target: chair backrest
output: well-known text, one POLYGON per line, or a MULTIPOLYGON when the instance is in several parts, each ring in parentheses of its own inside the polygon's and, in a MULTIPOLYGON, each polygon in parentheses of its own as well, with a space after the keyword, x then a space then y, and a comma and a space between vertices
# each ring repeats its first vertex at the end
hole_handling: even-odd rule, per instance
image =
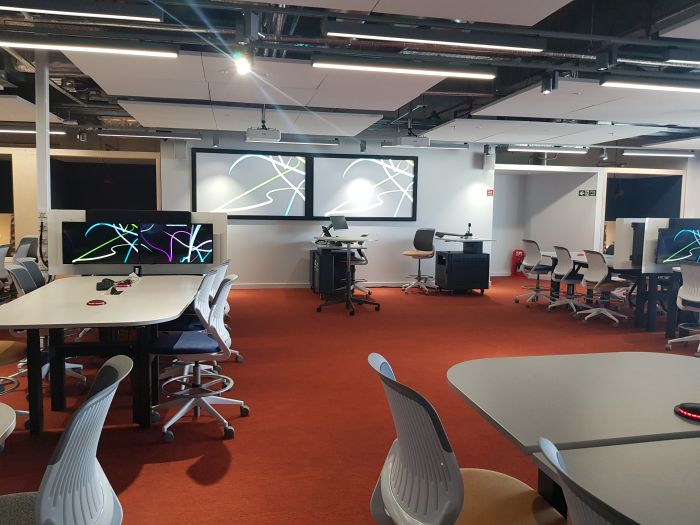
POLYGON ((587 263, 587 268, 585 272, 584 279, 589 282, 599 284, 607 279, 610 271, 604 256, 601 252, 590 250, 584 250, 587 263))
POLYGON ((210 302, 211 290, 217 274, 216 267, 205 274, 202 280, 195 296, 194 305, 194 310, 201 324, 206 327, 208 324, 211 311, 211 306, 210 302))
POLYGON ((557 259, 557 264, 552 273, 552 279, 556 281, 560 281, 564 279, 573 271, 574 265, 570 252, 566 247, 554 246, 557 259))
POLYGON ((416 391, 398 382, 388 362, 380 354, 371 354, 367 360, 378 374, 383 386, 393 418, 397 436, 389 452, 378 482, 385 512, 395 523, 428 524, 453 524, 461 512, 464 498, 462 479, 457 461, 438 415, 430 403, 416 391))
POLYGON ((38 244, 38 238, 35 236, 26 236, 21 239, 13 256, 13 260, 17 263, 18 259, 29 257, 36 257, 36 255, 38 244))
POLYGON ((17 291, 18 295, 24 295, 37 289, 37 285, 25 267, 20 265, 16 265, 11 267, 7 267, 7 271, 9 274, 17 291))
POLYGON ((525 256, 522 263, 523 269, 527 270, 535 267, 541 262, 542 256, 540 248, 536 241, 524 239, 522 240, 525 252, 525 256))
POLYGON ((35 283, 37 288, 39 288, 45 285, 46 281, 41 271, 37 262, 33 260, 29 259, 23 259, 20 263, 28 272, 35 283))
POLYGON ((10 247, 9 243, 4 245, 0 245, 0 279, 4 280, 8 279, 8 275, 5 268, 5 259, 10 247))
POLYGON ((119 501, 96 457, 97 447, 105 419, 118 385, 131 371, 133 363, 129 357, 120 355, 107 360, 98 372, 87 399, 72 416, 55 449, 40 486, 36 510, 39 523, 43 525, 109 525, 122 523, 122 510, 119 501))
POLYGON ((681 263, 680 265, 682 278, 682 284, 678 292, 678 296, 677 303, 680 308, 684 308, 683 301, 688 301, 700 303, 700 264, 694 263, 681 263))
POLYGON ((547 459, 554 467, 557 473, 565 498, 571 523, 575 525, 639 525, 638 523, 620 513, 591 494, 571 479, 560 453, 555 445, 549 440, 545 438, 540 438, 539 443, 540 449, 547 459))
POLYGON ((416 250, 422 251, 433 252, 434 250, 434 243, 435 229, 426 228, 422 228, 416 230, 413 243, 416 250))
POLYGON ((227 273, 230 263, 230 259, 225 261, 211 270, 215 270, 216 276, 211 288, 210 293, 210 301, 214 302, 213 301, 216 294, 227 273))
POLYGON ((229 293, 233 283, 233 280, 225 278, 224 280, 216 293, 207 326, 207 331, 211 337, 215 339, 219 345, 220 350, 219 354, 226 360, 231 354, 230 346, 232 342, 230 334, 226 328, 225 319, 225 309, 228 299, 229 293))

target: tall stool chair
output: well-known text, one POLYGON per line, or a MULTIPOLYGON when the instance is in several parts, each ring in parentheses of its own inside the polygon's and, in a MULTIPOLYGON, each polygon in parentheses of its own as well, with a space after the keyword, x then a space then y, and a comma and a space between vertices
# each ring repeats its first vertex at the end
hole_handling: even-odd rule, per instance
POLYGON ((552 271, 552 281, 559 283, 560 290, 558 299, 547 307, 547 311, 551 311, 557 307, 566 305, 576 314, 578 308, 585 309, 591 309, 587 304, 576 301, 575 287, 582 282, 583 276, 574 272, 574 264, 570 252, 566 247, 554 246, 557 258, 557 264, 552 271), (561 297, 563 291, 561 286, 566 286, 565 298, 561 297))
MULTIPOLYGON (((682 284, 678 291, 677 304, 679 310, 700 313, 700 265, 692 263, 683 263, 680 265, 682 278, 682 284)), ((700 323, 682 323, 678 327, 695 333, 688 336, 669 340, 666 345, 666 350, 671 350, 673 344, 682 343, 699 342, 695 357, 700 357, 700 323)))
POLYGON ((403 251, 402 255, 418 260, 418 272, 414 275, 408 275, 414 280, 403 285, 402 290, 407 294, 409 289, 418 288, 428 294, 431 288, 428 284, 429 280, 433 279, 433 276, 423 274, 421 270, 421 261, 433 258, 435 254, 434 245, 434 241, 435 229, 425 228, 417 230, 414 237, 414 250, 403 251))
POLYGON ((531 291, 514 297, 515 303, 519 303, 521 299, 525 299, 526 305, 533 302, 537 302, 542 299, 550 303, 552 302, 551 298, 545 292, 549 291, 542 288, 540 277, 549 274, 552 270, 552 265, 547 265, 542 263, 543 257, 539 246, 536 241, 523 239, 523 243, 525 252, 525 257, 521 266, 523 273, 529 276, 535 276, 535 287, 527 285, 521 287, 531 291))
POLYGON ((619 326, 620 319, 628 319, 626 316, 614 310, 610 309, 612 292, 624 285, 624 281, 614 280, 610 277, 608 266, 603 254, 599 252, 591 250, 584 250, 588 267, 584 275, 583 283, 589 292, 594 295, 598 292, 598 306, 585 310, 577 312, 575 315, 587 314, 582 322, 586 323, 591 319, 602 315, 609 318, 614 321, 613 326, 619 326))

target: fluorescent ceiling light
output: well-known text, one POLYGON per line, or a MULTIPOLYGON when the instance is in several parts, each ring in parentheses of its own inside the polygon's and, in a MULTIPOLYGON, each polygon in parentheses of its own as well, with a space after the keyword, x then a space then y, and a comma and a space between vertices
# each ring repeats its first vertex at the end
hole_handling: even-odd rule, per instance
POLYGON ((601 86, 607 87, 659 91, 693 93, 700 93, 700 83, 691 84, 673 83, 667 83, 656 80, 648 81, 629 79, 631 80, 619 79, 603 79, 600 83, 601 86))
POLYGON ((666 63, 672 64, 683 65, 691 65, 696 66, 700 65, 700 55, 697 53, 688 53, 688 51, 677 49, 669 49, 667 56, 666 63))
POLYGON ((403 145, 385 141, 381 143, 381 147, 386 148, 399 148, 422 149, 452 150, 468 150, 469 148, 468 144, 438 144, 431 142, 431 144, 427 146, 423 146, 403 145))
MULTIPOLYGON (((0 11, 20 12, 24 13, 76 17, 81 17, 101 19, 111 19, 129 21, 158 22, 162 21, 160 17, 131 14, 120 14, 116 12, 112 13, 105 11, 100 13, 100 9, 90 10, 49 9, 38 7, 38 3, 25 0, 22 2, 14 2, 15 5, 7 5, 13 2, 3 2, 0 6, 0 11), (36 8, 31 6, 37 5, 36 8)), ((118 9, 127 11, 138 6, 127 6, 129 7, 118 6, 118 9)), ((141 11, 145 11, 142 7, 141 11)))
POLYGON ((581 146, 562 146, 540 145, 514 144, 508 146, 507 151, 512 152, 547 153, 562 154, 588 154, 588 148, 581 146))
POLYGON ((277 144, 283 144, 302 145, 325 146, 339 146, 339 141, 336 139, 332 141, 305 141, 281 140, 275 143, 277 144))
POLYGON ((425 76, 449 77, 473 79, 490 80, 495 79, 495 74, 490 72, 478 71, 460 70, 436 67, 436 68, 420 66, 402 65, 385 65, 355 62, 347 62, 334 59, 313 59, 312 66, 317 68, 369 72, 403 74, 425 76))
POLYGON ((238 74, 244 76, 251 72, 252 67, 251 63, 248 57, 244 54, 239 51, 235 51, 233 55, 233 61, 235 65, 238 74))
POLYGON ((197 135, 157 133, 146 133, 122 131, 99 131, 97 136, 107 137, 130 138, 164 139, 179 140, 202 140, 201 136, 197 135))
POLYGON ((28 38, 23 35, 16 35, 8 33, 0 34, 0 47, 41 50, 96 53, 161 58, 178 58, 177 48, 163 46, 159 47, 141 44, 137 47, 114 45, 113 41, 69 38, 62 38, 56 37, 52 41, 28 38))
POLYGON ((496 37, 490 34, 471 32, 437 31, 412 28, 402 28, 364 24, 326 22, 326 35, 330 37, 351 38, 368 40, 409 43, 480 49, 489 50, 539 53, 544 51, 544 41, 540 39, 507 37, 500 36, 496 37))
MULTIPOLYGON (((0 133, 5 134, 36 134, 36 130, 16 129, 0 129, 0 133)), ((67 133, 64 131, 50 131, 49 133, 52 135, 64 135, 67 133)))
POLYGON ((641 149, 635 150, 630 149, 630 150, 623 150, 623 156, 637 156, 660 157, 675 157, 690 158, 695 157, 695 152, 679 151, 675 151, 671 150, 667 151, 659 150, 643 150, 641 149))

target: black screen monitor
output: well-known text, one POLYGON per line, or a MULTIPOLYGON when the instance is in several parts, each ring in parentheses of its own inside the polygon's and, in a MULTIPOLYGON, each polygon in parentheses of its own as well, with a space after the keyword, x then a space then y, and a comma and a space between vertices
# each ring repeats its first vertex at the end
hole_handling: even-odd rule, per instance
POLYGON ((700 263, 700 230, 696 229, 680 228, 667 228, 658 230, 658 239, 656 257, 657 264, 667 264, 678 265, 682 262, 687 262, 700 263))
POLYGON ((330 220, 334 230, 348 230, 348 224, 345 216, 329 216, 330 220))
POLYGON ((62 251, 64 264, 133 264, 139 262, 138 244, 139 236, 139 225, 134 223, 122 223, 100 222, 89 223, 83 222, 62 222, 62 251))
POLYGON ((140 231, 140 261, 144 264, 212 264, 214 259, 213 244, 213 224, 164 224, 142 223, 140 231))

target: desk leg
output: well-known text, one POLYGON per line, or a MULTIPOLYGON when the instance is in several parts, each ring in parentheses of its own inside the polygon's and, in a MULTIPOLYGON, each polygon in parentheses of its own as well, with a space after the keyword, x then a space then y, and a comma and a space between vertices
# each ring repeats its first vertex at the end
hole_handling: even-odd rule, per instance
POLYGON ((155 406, 160 404, 160 391, 159 387, 160 377, 160 371, 159 356, 153 357, 150 367, 151 369, 151 381, 150 385, 151 393, 151 406, 155 406))
POLYGON ((680 275, 678 272, 674 272, 671 277, 671 283, 668 296, 666 328, 666 332, 665 334, 667 339, 672 339, 676 337, 676 332, 678 321, 678 315, 677 298, 680 286, 680 275))
POLYGON ((50 377, 51 401, 51 409, 54 411, 60 411, 65 410, 66 401, 65 400, 65 353, 63 348, 64 336, 62 329, 51 329, 49 332, 49 355, 50 377))
POLYGON ((40 344, 40 333, 38 329, 29 329, 27 333, 27 369, 29 410, 30 414, 29 419, 29 428, 32 435, 37 435, 43 431, 44 420, 42 394, 42 360, 40 344))
POLYGON ((138 424, 143 428, 150 428, 151 396, 151 360, 150 349, 153 332, 152 327, 146 326, 137 328, 138 338, 138 342, 136 350, 134 354, 134 365, 131 374, 133 403, 132 407, 133 413, 133 421, 138 424))
POLYGON ((538 492, 542 498, 546 501, 565 518, 567 515, 567 504, 562 489, 556 481, 552 479, 544 472, 540 469, 538 469, 538 492))
POLYGON ((645 305, 647 301, 647 292, 646 275, 639 275, 637 282, 637 293, 635 309, 635 327, 642 328, 644 324, 645 305))
POLYGON ((646 331, 655 331, 657 323, 657 312, 658 290, 658 276, 655 274, 650 274, 648 277, 647 308, 646 331))

